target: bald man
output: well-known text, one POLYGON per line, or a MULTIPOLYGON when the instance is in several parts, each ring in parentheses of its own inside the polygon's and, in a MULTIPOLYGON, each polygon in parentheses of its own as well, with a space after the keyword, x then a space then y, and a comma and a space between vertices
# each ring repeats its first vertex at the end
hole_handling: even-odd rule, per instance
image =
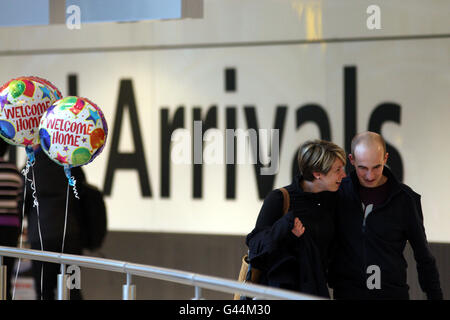
POLYGON ((381 136, 373 132, 364 132, 354 137, 351 146, 351 153, 348 157, 355 170, 342 181, 339 191, 339 200, 336 225, 337 237, 335 254, 329 272, 329 284, 333 289, 333 298, 338 299, 409 299, 409 288, 407 284, 407 264, 402 253, 408 240, 414 252, 420 285, 428 299, 443 299, 442 292, 435 260, 429 249, 423 222, 423 217, 419 195, 406 185, 398 181, 389 169, 385 166, 388 158, 385 141, 381 136))

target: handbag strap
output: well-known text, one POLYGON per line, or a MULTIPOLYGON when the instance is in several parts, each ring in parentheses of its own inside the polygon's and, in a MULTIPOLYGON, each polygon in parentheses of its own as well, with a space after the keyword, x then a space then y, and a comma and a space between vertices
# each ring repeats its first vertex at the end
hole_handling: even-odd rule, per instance
POLYGON ((283 187, 279 189, 282 192, 283 196, 283 215, 284 215, 288 212, 290 204, 290 197, 288 191, 287 192, 286 188, 283 187))

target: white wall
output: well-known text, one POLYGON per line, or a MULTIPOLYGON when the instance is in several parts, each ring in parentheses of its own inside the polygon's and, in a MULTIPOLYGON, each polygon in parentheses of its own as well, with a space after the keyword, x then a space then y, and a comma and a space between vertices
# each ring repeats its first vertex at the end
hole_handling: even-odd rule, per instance
MULTIPOLYGON (((276 105, 288 105, 280 162, 281 167, 273 187, 279 187, 290 182, 291 161, 299 145, 306 139, 319 137, 318 128, 311 123, 296 129, 295 112, 302 105, 315 102, 325 109, 330 120, 332 141, 344 146, 344 132, 343 71, 345 66, 355 66, 357 70, 357 131, 366 130, 370 113, 380 103, 393 102, 401 106, 401 123, 386 122, 382 128, 385 139, 401 153, 404 169, 404 182, 421 194, 427 234, 430 241, 450 242, 450 206, 445 200, 450 191, 449 109, 450 61, 449 23, 446 14, 450 8, 448 1, 377 1, 381 11, 381 30, 368 30, 366 9, 373 1, 204 0, 204 19, 123 24, 83 24, 80 30, 70 30, 64 26, 0 28, 0 83, 21 75, 36 75, 51 81, 67 95, 67 74, 78 74, 78 94, 92 99, 104 112, 110 127, 110 140, 121 79, 132 79, 153 195, 150 199, 141 197, 136 171, 120 171, 115 175, 111 197, 107 199, 110 230, 121 230, 239 234, 246 234, 252 229, 262 202, 258 197, 255 175, 251 165, 238 165, 237 170, 237 199, 225 200, 225 167, 221 165, 203 165, 203 199, 192 199, 192 170, 190 165, 171 165, 171 198, 160 198, 160 109, 166 107, 174 112, 180 104, 185 106, 185 127, 192 130, 192 107, 201 106, 204 114, 211 105, 218 105, 218 129, 225 130, 225 108, 230 105, 236 106, 238 127, 246 129, 243 106, 255 104, 260 127, 270 129, 273 124, 276 105), (226 67, 236 67, 238 91, 234 93, 224 92, 223 73, 226 67), (323 43, 303 41, 325 39, 323 43)), ((111 139, 102 154, 85 168, 89 181, 103 187, 111 139)), ((129 119, 126 113, 119 148, 123 152, 133 151, 129 119)))

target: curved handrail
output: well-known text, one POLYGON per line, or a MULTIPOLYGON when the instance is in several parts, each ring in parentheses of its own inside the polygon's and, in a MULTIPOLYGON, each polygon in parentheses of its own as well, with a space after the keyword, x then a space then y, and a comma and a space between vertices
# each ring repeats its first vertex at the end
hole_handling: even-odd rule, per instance
POLYGON ((94 257, 59 253, 46 251, 0 246, 0 256, 6 256, 18 258, 22 258, 66 265, 71 264, 83 267, 128 274, 172 282, 224 292, 256 297, 260 299, 265 299, 314 300, 321 300, 322 298, 306 294, 297 293, 292 291, 253 284, 243 283, 233 280, 183 271, 179 270, 127 262, 123 261, 94 257))

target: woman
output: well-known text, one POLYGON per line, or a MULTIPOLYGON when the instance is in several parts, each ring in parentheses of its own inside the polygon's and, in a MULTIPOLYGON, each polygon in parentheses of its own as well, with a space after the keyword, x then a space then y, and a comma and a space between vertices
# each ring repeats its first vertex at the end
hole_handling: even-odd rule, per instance
POLYGON ((289 211, 283 216, 283 194, 279 189, 271 191, 265 199, 257 220, 254 230, 247 236, 246 243, 249 248, 249 258, 252 266, 262 271, 260 284, 316 295, 329 298, 328 289, 325 276, 330 253, 330 247, 334 234, 334 214, 335 197, 341 181, 345 176, 345 168, 346 159, 344 150, 333 143, 321 140, 306 141, 300 148, 298 156, 299 173, 291 184, 285 187, 289 194, 290 200, 289 211))

